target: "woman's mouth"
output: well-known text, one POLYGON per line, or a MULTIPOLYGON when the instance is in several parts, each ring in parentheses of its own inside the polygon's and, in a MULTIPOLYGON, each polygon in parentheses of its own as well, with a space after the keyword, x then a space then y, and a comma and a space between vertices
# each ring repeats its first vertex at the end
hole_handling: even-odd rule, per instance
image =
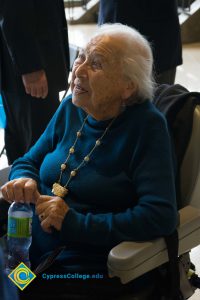
POLYGON ((84 88, 77 84, 75 84, 73 91, 73 93, 78 94, 82 94, 88 92, 88 91, 84 89, 84 88))

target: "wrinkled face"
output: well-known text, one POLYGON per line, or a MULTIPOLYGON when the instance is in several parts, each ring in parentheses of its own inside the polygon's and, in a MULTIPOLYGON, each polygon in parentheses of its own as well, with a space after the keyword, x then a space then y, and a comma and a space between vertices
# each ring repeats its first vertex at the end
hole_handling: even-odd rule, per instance
POLYGON ((126 83, 123 78, 122 73, 119 54, 110 37, 96 37, 89 43, 85 49, 80 52, 78 57, 75 62, 72 73, 72 81, 71 85, 72 93, 72 98, 73 104, 81 108, 98 120, 102 120, 111 118, 117 116, 121 111, 123 100, 126 96, 125 89, 126 91, 126 83))

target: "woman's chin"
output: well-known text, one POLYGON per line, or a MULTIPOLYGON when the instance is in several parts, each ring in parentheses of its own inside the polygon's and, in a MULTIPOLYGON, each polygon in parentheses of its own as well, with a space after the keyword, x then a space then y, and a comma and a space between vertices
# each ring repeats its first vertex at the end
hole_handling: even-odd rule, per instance
POLYGON ((78 106, 79 106, 79 102, 80 103, 84 104, 87 103, 90 98, 90 96, 88 92, 86 91, 77 91, 77 89, 74 89, 72 93, 72 98, 73 104, 74 104, 78 106))
POLYGON ((83 108, 82 107, 84 106, 83 103, 84 102, 80 99, 81 98, 76 95, 72 95, 72 102, 75 106, 83 108))
POLYGON ((77 106, 79 106, 80 101, 76 95, 72 94, 72 103, 77 106))

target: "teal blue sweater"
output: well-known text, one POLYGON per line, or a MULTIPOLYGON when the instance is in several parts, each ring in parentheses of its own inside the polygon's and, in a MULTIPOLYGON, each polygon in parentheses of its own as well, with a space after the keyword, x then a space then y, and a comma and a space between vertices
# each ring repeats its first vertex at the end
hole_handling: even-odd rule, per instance
MULTIPOLYGON (((90 256, 96 253, 104 253, 106 257, 109 250, 114 246, 123 241, 138 241, 147 240, 170 234, 177 225, 177 210, 175 196, 174 169, 169 135, 165 119, 157 110, 151 102, 147 100, 143 103, 127 107, 125 111, 115 120, 112 126, 103 139, 102 143, 93 153, 90 162, 81 168, 77 175, 69 184, 70 194, 64 199, 71 209, 66 215, 60 232, 55 231, 51 234, 45 233, 41 228, 37 214, 33 220, 33 239, 32 248, 33 258, 38 258, 47 252, 53 250, 56 246, 65 244, 70 257, 90 256)), ((37 181, 41 194, 51 195, 52 184, 58 179, 60 172, 60 166, 65 160, 69 149, 72 145, 86 115, 83 110, 73 105, 70 97, 63 101, 41 137, 28 153, 14 163, 11 171, 10 178, 30 177, 37 181)), ((96 141, 101 135, 110 121, 96 121, 90 115, 83 129, 83 135, 78 141, 75 152, 70 158, 69 167, 64 174, 62 181, 63 186, 67 181, 70 171, 75 168, 90 151, 96 141)))

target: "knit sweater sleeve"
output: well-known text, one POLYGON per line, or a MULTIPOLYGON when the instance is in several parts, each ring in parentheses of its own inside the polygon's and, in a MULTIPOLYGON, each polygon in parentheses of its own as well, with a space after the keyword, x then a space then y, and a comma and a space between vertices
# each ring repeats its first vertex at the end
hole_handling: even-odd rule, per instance
POLYGON ((138 143, 135 148, 130 165, 132 180, 138 199, 137 205, 133 201, 133 206, 119 213, 111 213, 93 214, 91 213, 83 214, 73 209, 69 210, 65 217, 60 234, 60 238, 64 243, 73 242, 85 243, 97 246, 104 246, 110 248, 123 241, 141 241, 153 239, 162 236, 170 234, 175 228, 177 224, 177 211, 175 195, 175 187, 174 170, 170 140, 167 128, 166 123, 162 116, 160 116, 148 121, 143 127, 138 139, 138 143))
POLYGON ((20 178, 24 177, 31 178, 37 181, 39 188, 40 186, 40 178, 39 173, 42 162, 45 156, 55 148, 62 131, 65 125, 63 114, 66 112, 64 107, 67 100, 64 100, 59 107, 44 132, 32 148, 22 157, 16 160, 13 164, 9 176, 9 180, 20 178), (59 123, 59 126, 56 125, 59 123), (60 121, 62 118, 62 122, 60 121))

